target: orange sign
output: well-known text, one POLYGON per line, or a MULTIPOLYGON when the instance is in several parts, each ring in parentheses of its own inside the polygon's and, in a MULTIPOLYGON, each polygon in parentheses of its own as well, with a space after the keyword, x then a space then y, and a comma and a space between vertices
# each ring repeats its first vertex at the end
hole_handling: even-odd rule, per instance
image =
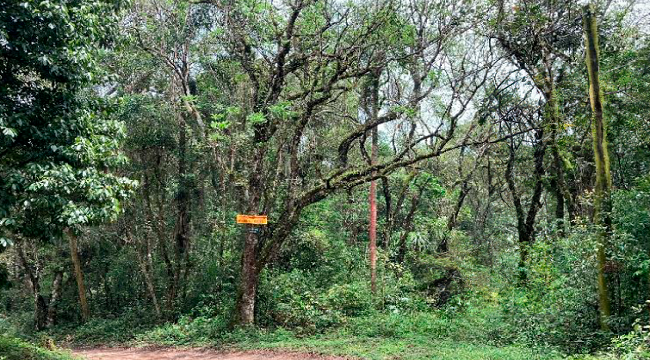
POLYGON ((236 222, 242 224, 250 224, 265 225, 268 223, 267 220, 267 216, 265 215, 244 215, 240 214, 236 216, 236 222))

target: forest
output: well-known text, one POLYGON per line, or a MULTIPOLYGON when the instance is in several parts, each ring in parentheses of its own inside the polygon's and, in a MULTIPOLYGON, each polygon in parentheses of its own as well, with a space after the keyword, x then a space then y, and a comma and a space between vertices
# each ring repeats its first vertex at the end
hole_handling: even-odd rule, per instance
POLYGON ((650 359, 650 1, 641 0, 0 0, 0 360, 133 359, 550 359, 615 360, 650 359))

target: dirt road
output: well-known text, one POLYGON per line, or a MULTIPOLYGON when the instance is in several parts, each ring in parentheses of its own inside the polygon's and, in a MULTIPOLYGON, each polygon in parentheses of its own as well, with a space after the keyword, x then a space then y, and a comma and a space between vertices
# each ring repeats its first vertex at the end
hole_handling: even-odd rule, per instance
POLYGON ((193 350, 171 349, 129 349, 107 348, 105 349, 93 349, 73 350, 74 354, 89 360, 342 360, 346 358, 286 352, 255 351, 237 352, 222 352, 211 350, 193 350))

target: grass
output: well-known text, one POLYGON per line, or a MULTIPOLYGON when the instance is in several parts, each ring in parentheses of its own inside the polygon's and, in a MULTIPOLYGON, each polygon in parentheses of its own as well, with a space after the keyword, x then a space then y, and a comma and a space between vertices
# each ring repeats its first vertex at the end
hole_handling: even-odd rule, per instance
POLYGON ((15 338, 2 335, 0 335, 0 360, 70 360, 74 359, 71 355, 65 352, 47 350, 36 346, 15 338))
POLYGON ((551 352, 544 353, 527 348, 515 346, 505 346, 501 347, 448 340, 436 341, 420 336, 409 339, 381 338, 340 338, 324 336, 304 339, 291 339, 276 341, 264 341, 253 343, 239 343, 240 347, 247 349, 289 349, 299 351, 306 351, 326 354, 354 356, 366 359, 374 359, 434 360, 460 359, 473 360, 531 360, 535 359, 542 360, 563 359, 564 357, 557 353, 551 352))
MULTIPOLYGON (((519 345, 504 336, 508 329, 499 329, 489 317, 472 315, 465 317, 449 317, 435 313, 395 314, 381 313, 354 319, 338 329, 319 334, 303 335, 299 333, 283 329, 268 330, 260 329, 240 329, 228 332, 220 332, 223 324, 203 320, 162 326, 137 336, 135 344, 142 345, 187 346, 207 346, 243 349, 277 349, 310 352, 332 355, 340 355, 358 357, 363 359, 444 360, 460 359, 473 360, 544 360, 567 359, 567 356, 556 350, 519 345)), ((574 357, 570 359, 604 359, 593 357, 574 357)))
POLYGON ((300 330, 245 328, 229 330, 225 320, 217 318, 182 318, 179 322, 153 326, 131 327, 126 320, 95 320, 74 329, 68 328, 61 332, 76 345, 96 345, 194 347, 230 348, 247 350, 260 349, 290 350, 357 357, 364 359, 391 359, 414 360, 426 359, 449 360, 455 359, 478 360, 553 360, 557 359, 604 360, 604 357, 580 356, 568 357, 557 350, 518 344, 510 328, 506 327, 489 309, 485 308, 465 313, 447 315, 443 312, 397 313, 374 313, 362 317, 350 318, 338 328, 328 330, 322 333, 300 330))

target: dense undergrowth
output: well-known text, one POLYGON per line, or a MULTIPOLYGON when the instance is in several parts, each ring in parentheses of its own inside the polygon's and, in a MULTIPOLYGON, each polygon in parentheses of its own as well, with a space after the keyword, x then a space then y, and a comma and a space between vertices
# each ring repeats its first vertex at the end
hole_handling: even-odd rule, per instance
MULTIPOLYGON (((366 253, 357 247, 350 247, 320 222, 302 229, 292 244, 281 252, 275 266, 263 272, 258 294, 257 325, 251 328, 233 327, 237 274, 208 260, 196 263, 198 276, 190 281, 185 299, 162 319, 156 318, 149 302, 141 296, 132 296, 140 287, 130 274, 127 261, 132 254, 125 252, 113 253, 102 265, 115 269, 103 276, 116 280, 111 299, 98 292, 92 299, 94 317, 84 324, 69 315, 77 313, 74 292, 67 294, 60 306, 60 324, 44 332, 33 332, 30 303, 16 301, 22 294, 17 287, 7 290, 2 298, 11 315, 0 319, 0 332, 38 344, 51 337, 59 345, 125 345, 198 346, 252 348, 284 348, 360 356, 364 358, 445 359, 545 359, 565 358, 648 359, 648 315, 641 291, 627 292, 623 286, 617 296, 625 306, 616 306, 611 321, 611 332, 601 332, 597 319, 597 293, 593 280, 596 276, 592 227, 578 223, 566 237, 553 236, 552 229, 530 248, 526 284, 518 282, 517 249, 514 240, 506 238, 498 256, 486 259, 478 256, 471 246, 446 256, 411 251, 401 266, 392 261, 395 249, 380 250, 377 294, 372 294, 367 280, 366 253)), ((626 259, 640 256, 636 244, 646 238, 645 232, 625 224, 640 223, 648 216, 644 210, 630 209, 624 213, 616 213, 621 225, 615 235, 629 245, 616 249, 614 254, 621 264, 633 264, 626 259)), ((645 274, 644 268, 629 267, 618 280, 638 287, 644 285, 638 279, 645 274)), ((237 264, 238 254, 226 252, 221 264, 237 264)), ((103 281, 94 272, 88 272, 90 281, 103 281)), ((628 201, 634 194, 621 194, 617 201, 628 201)))
MULTIPOLYGON (((364 268, 355 265, 356 254, 330 247, 327 253, 318 255, 309 239, 302 246, 302 259, 311 257, 316 264, 323 257, 319 267, 292 263, 289 269, 278 268, 265 272, 261 286, 257 328, 233 328, 232 308, 234 301, 215 293, 202 296, 195 306, 174 320, 163 322, 156 320, 147 306, 131 308, 116 317, 94 318, 83 324, 74 322, 58 326, 44 332, 32 333, 25 324, 26 315, 0 319, 0 331, 39 343, 52 339, 63 346, 120 345, 196 346, 250 348, 285 348, 357 356, 373 359, 393 358, 414 359, 536 359, 585 358, 638 359, 648 358, 648 332, 643 327, 643 313, 635 313, 640 319, 634 327, 618 336, 601 332, 594 322, 595 298, 585 279, 593 274, 593 268, 585 264, 590 257, 583 255, 585 234, 578 233, 554 244, 558 253, 552 254, 542 241, 531 250, 532 265, 529 270, 529 282, 525 288, 517 285, 513 271, 497 273, 474 262, 460 259, 423 256, 409 259, 410 268, 395 268, 384 255, 380 270, 380 287, 374 297, 363 277, 364 268), (431 285, 448 276, 452 277, 444 289, 431 285)), ((505 257, 492 267, 508 269, 516 259, 505 257)), ((52 356, 65 356, 44 352, 52 356)))
POLYGON ((0 335, 0 360, 69 360, 73 359, 70 355, 64 352, 58 351, 47 350, 24 341, 16 338, 0 335))

